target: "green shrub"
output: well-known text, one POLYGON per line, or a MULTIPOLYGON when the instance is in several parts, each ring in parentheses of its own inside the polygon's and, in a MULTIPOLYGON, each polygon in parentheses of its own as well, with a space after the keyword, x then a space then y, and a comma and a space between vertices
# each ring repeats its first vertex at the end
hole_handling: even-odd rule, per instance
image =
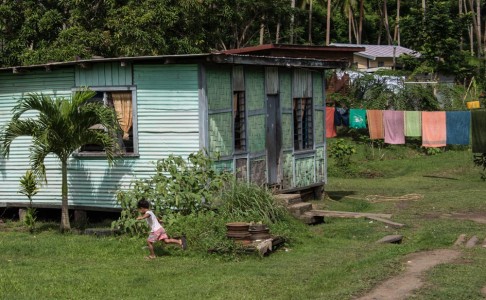
POLYGON ((339 168, 344 171, 348 171, 351 164, 351 156, 356 153, 356 148, 352 145, 343 139, 338 139, 335 143, 329 146, 329 156, 335 159, 336 165, 339 168))
POLYGON ((30 232, 33 233, 35 232, 35 229, 37 217, 37 213, 36 209, 32 205, 32 197, 38 193, 39 189, 37 180, 34 174, 31 170, 27 170, 25 174, 20 179, 20 188, 19 193, 25 195, 29 200, 29 206, 26 212, 24 223, 28 227, 30 232))
POLYGON ((178 215, 188 215, 209 210, 215 198, 219 196, 225 183, 229 181, 232 175, 225 172, 217 172, 213 167, 213 160, 202 151, 188 155, 187 161, 181 157, 171 155, 167 158, 157 161, 155 168, 155 175, 147 179, 141 179, 134 182, 131 189, 117 192, 117 199, 122 208, 121 217, 111 225, 123 232, 138 236, 146 231, 146 224, 134 220, 138 214, 137 203, 140 199, 145 198, 151 202, 151 208, 158 217, 163 215, 167 223, 173 222, 178 215))
POLYGON ((284 206, 276 202, 272 194, 268 189, 251 184, 236 181, 232 181, 232 183, 224 189, 218 207, 218 211, 228 219, 251 222, 262 222, 266 224, 271 224, 283 220, 288 213, 284 206))

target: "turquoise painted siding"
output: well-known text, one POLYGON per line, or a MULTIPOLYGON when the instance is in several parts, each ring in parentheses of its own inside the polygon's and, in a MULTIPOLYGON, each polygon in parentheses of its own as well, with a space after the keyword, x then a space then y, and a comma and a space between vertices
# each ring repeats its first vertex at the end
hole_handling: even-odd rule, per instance
POLYGON ((135 168, 135 172, 146 174, 153 169, 151 162, 166 157, 170 154, 185 156, 199 150, 199 109, 198 86, 198 65, 134 65, 134 83, 137 87, 139 150, 140 157, 135 168))
MULTIPOLYGON (((134 82, 111 81, 114 86, 135 84, 137 89, 136 95, 138 118, 139 158, 125 158, 116 161, 114 166, 110 169, 105 158, 82 158, 72 157, 69 162, 68 173, 70 204, 92 206, 111 207, 116 205, 115 194, 118 189, 129 187, 134 178, 146 178, 153 173, 155 161, 171 154, 186 156, 199 149, 198 78, 197 65, 134 65, 134 82)), ((0 126, 5 124, 11 117, 10 111, 20 97, 29 92, 41 92, 59 96, 70 96, 72 87, 89 84, 103 87, 103 80, 94 81, 93 79, 76 81, 79 69, 67 68, 59 71, 31 73, 24 75, 0 74, 0 126)), ((26 197, 18 193, 20 176, 30 167, 28 162, 30 138, 22 138, 18 139, 12 144, 10 159, 0 159, 0 202, 26 202, 26 197)), ((60 203, 61 180, 60 167, 56 158, 53 156, 46 159, 48 184, 42 186, 40 193, 34 197, 34 202, 60 203)), ((109 81, 105 81, 106 86, 110 86, 109 81)), ((94 65, 93 69, 101 69, 94 65)))
MULTIPOLYGON (((29 93, 41 93, 53 96, 59 96, 70 97, 71 93, 71 89, 74 85, 74 71, 70 69, 50 71, 32 72, 22 74, 0 73, 0 127, 6 125, 10 120, 12 115, 11 111, 19 99, 25 96, 29 93)), ((31 139, 27 137, 20 137, 13 142, 10 149, 10 155, 8 159, 0 158, 0 202, 28 202, 25 196, 18 193, 20 177, 25 174, 25 171, 30 168, 29 161, 29 148, 31 144, 31 139)), ((50 156, 45 159, 48 184, 43 185, 39 193, 34 197, 34 201, 39 202, 49 202, 60 201, 60 167, 57 159, 53 156, 50 156)), ((34 113, 29 113, 23 114, 27 117, 35 117, 34 113)))
POLYGON ((130 63, 126 63, 126 65, 122 67, 120 62, 110 62, 106 63, 101 63, 89 65, 89 68, 83 68, 76 65, 75 72, 75 83, 77 87, 84 86, 119 86, 132 85, 132 68, 130 63))

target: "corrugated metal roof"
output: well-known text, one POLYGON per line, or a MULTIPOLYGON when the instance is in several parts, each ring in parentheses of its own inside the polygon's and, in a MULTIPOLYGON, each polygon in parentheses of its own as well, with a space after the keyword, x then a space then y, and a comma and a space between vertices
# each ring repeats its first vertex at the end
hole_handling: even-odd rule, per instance
POLYGON ((338 45, 323 46, 313 45, 306 45, 284 44, 265 44, 261 45, 221 51, 221 53, 230 54, 247 54, 269 50, 273 50, 277 49, 282 50, 298 50, 328 52, 333 51, 337 51, 356 52, 361 50, 362 46, 356 45, 350 45, 341 47, 338 45))
POLYGON ((378 58, 391 58, 394 56, 393 52, 396 47, 395 57, 398 57, 403 54, 406 54, 417 57, 420 57, 420 53, 414 50, 400 46, 388 45, 375 45, 353 44, 338 43, 334 43, 330 45, 341 47, 363 47, 367 50, 355 53, 357 55, 365 57, 374 60, 378 58))
MULTIPOLYGON (((106 63, 153 62, 166 64, 179 63, 194 63, 195 60, 205 60, 209 62, 224 63, 231 62, 231 59, 236 60, 240 59, 239 63, 242 63, 241 58, 257 61, 263 57, 267 59, 267 64, 274 62, 279 65, 281 59, 286 59, 290 62, 295 61, 299 67, 302 64, 310 64, 314 61, 318 62, 323 60, 331 62, 328 67, 339 67, 330 65, 334 62, 342 63, 341 59, 329 57, 332 53, 348 53, 363 50, 359 47, 355 47, 351 45, 346 47, 324 46, 291 45, 277 44, 267 44, 258 46, 222 51, 217 51, 212 53, 169 55, 122 57, 106 58, 100 57, 89 59, 81 59, 73 61, 59 62, 48 62, 50 63, 23 66, 1 67, 0 71, 12 71, 15 73, 23 71, 21 70, 45 69, 49 71, 54 68, 66 66, 74 66, 78 65, 83 66, 96 63, 106 63), (283 54, 278 52, 280 55, 271 54, 261 55, 266 50, 288 51, 283 54), (305 55, 305 53, 320 53, 323 57, 316 57, 305 55)), ((323 67, 318 64, 315 66, 323 67)))

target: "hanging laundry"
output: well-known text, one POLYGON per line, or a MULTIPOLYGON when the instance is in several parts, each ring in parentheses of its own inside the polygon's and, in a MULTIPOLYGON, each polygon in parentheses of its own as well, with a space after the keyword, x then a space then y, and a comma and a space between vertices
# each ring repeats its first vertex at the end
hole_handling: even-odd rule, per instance
POLYGON ((418 137, 422 136, 422 116, 420 111, 406 111, 404 112, 405 122, 405 136, 410 137, 418 137))
POLYGON ((465 145, 469 145, 470 126, 471 118, 471 113, 468 111, 447 111, 446 114, 446 144, 465 145))
POLYGON ((332 138, 336 136, 337 135, 336 128, 334 123, 335 115, 334 117, 335 111, 335 107, 326 107, 325 123, 326 133, 326 138, 332 138))
POLYGON ((370 137, 370 139, 383 139, 384 137, 383 111, 384 110, 368 110, 366 111, 367 115, 367 119, 370 137))
POLYGON ((384 135, 384 142, 390 144, 405 144, 404 123, 404 111, 396 111, 386 110, 383 115, 385 132, 384 135))
POLYGON ((366 128, 366 110, 362 109, 350 109, 349 116, 350 120, 348 125, 352 128, 366 128))
POLYGON ((335 115, 335 121, 334 119, 335 126, 349 126, 349 110, 344 108, 338 107, 336 107, 334 117, 335 115))
POLYGON ((446 146, 446 115, 444 111, 440 112, 422 112, 422 147, 441 147, 446 146))
POLYGON ((486 153, 486 111, 482 110, 472 110, 471 113, 471 120, 472 142, 472 153, 486 153))

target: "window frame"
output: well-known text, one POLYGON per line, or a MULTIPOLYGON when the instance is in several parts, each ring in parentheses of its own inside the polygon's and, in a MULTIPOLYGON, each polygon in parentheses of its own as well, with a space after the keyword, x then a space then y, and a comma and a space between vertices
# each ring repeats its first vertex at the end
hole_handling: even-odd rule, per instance
POLYGON ((246 95, 245 91, 235 90, 233 91, 233 133, 234 137, 233 141, 234 153, 246 153, 248 149, 247 140, 247 134, 246 103, 247 105, 246 99, 246 95), (242 124, 243 130, 239 131, 239 138, 237 138, 237 118, 239 116, 240 128, 242 124), (239 100, 243 99, 243 110, 240 109, 239 100), (237 139, 240 143, 240 148, 237 149, 237 139), (235 105, 238 107, 234 107, 235 105))
MULTIPOLYGON (((133 149, 133 153, 123 153, 121 157, 139 157, 139 145, 138 124, 137 101, 137 91, 136 86, 90 86, 88 87, 78 87, 72 88, 72 92, 82 91, 87 88, 90 90, 97 92, 131 92, 132 96, 132 121, 133 149)), ((106 157, 106 154, 103 152, 80 151, 80 148, 75 152, 74 156, 79 157, 106 157)))
POLYGON ((314 150, 314 118, 313 97, 293 97, 292 100, 292 110, 293 122, 292 126, 293 134, 293 148, 294 152, 305 152, 314 150), (304 141, 304 127, 302 122, 304 122, 303 117, 299 118, 300 115, 295 111, 303 111, 297 107, 302 107, 302 100, 309 101, 305 105, 305 110, 311 115, 306 117, 305 124, 307 124, 307 137, 304 141))

